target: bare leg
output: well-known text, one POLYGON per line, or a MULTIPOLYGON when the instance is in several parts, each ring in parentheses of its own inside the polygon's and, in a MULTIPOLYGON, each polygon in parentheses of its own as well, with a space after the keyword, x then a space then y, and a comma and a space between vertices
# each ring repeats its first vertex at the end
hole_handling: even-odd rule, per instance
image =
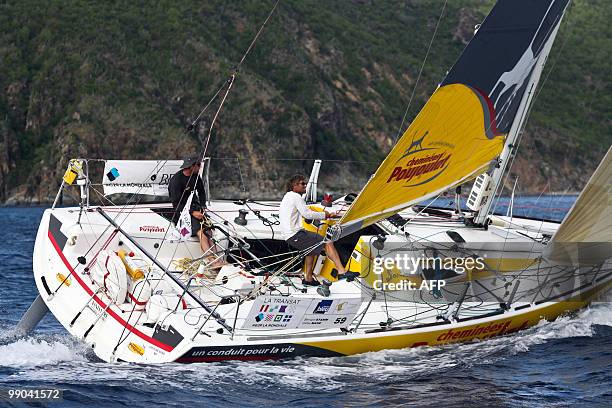
POLYGON ((338 253, 333 244, 334 243, 330 241, 325 243, 325 251, 328 258, 333 261, 340 275, 345 273, 346 271, 341 261, 338 253))
POLYGON ((306 256, 305 258, 305 262, 304 266, 305 270, 304 272, 305 280, 309 282, 313 280, 313 278, 312 274, 315 257, 316 256, 306 256))
POLYGON ((210 237, 202 230, 198 230, 198 236, 200 240, 200 245, 204 253, 208 252, 207 257, 213 257, 215 261, 212 261, 212 267, 220 267, 225 264, 223 258, 217 256, 218 249, 217 245, 212 241, 211 237, 210 237))
POLYGON ((205 253, 211 248, 211 245, 208 237, 200 228, 197 233, 202 251, 205 253))

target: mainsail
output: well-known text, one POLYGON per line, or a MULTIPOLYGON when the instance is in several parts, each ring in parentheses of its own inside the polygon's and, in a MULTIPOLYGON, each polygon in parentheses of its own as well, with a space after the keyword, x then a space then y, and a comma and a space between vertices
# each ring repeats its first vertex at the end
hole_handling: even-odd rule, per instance
POLYGON ((504 146, 505 138, 519 115, 519 108, 543 48, 560 22, 569 0, 500 0, 495 6, 446 77, 402 136, 340 221, 335 237, 347 235, 418 202, 430 198, 483 172, 498 157, 504 146))

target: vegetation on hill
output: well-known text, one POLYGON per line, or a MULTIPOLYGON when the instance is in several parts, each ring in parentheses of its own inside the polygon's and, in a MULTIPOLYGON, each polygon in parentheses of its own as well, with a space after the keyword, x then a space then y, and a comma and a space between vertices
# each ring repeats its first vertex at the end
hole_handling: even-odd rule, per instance
MULTIPOLYGON (((216 107, 209 107, 195 133, 184 130, 224 81, 245 51, 274 2, 261 0, 156 2, 34 1, 0 1, 0 200, 44 202, 51 200, 70 157, 134 158, 178 158, 198 149, 216 107)), ((389 150, 396 136, 444 2, 440 0, 370 1, 283 0, 242 68, 213 133, 210 152, 213 156, 238 159, 212 161, 217 195, 268 195, 278 187, 278 179, 298 170, 307 171, 311 162, 295 159, 318 158, 354 162, 323 165, 331 189, 357 188, 389 150), (242 178, 246 193, 235 183, 242 178)), ((551 55, 514 171, 520 176, 519 187, 524 191, 580 189, 612 141, 611 119, 610 64, 612 3, 602 0, 574 0, 551 55)), ((413 118, 472 36, 474 25, 480 22, 493 5, 493 0, 460 0, 448 2, 407 116, 408 121, 413 118)))

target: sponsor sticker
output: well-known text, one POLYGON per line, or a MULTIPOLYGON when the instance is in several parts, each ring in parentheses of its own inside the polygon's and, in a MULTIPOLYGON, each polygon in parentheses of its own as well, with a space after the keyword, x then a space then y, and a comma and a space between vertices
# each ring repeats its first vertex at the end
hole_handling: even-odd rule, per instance
POLYGON ((353 320, 361 304, 361 298, 322 299, 318 298, 292 298, 277 296, 266 296, 256 299, 243 325, 247 329, 268 329, 272 328, 295 329, 318 327, 316 328, 347 327, 353 320))
POLYGON ((144 347, 132 342, 130 342, 128 346, 128 349, 134 353, 142 356, 142 354, 143 356, 145 351, 144 347))
POLYGON ((71 280, 61 273, 57 273, 56 278, 61 284, 65 284, 66 286, 70 286, 71 284, 71 280))

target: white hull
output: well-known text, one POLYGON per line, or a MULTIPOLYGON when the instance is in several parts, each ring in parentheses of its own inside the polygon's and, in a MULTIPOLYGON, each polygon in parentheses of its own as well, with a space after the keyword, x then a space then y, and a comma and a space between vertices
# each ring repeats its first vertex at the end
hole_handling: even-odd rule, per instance
MULTIPOLYGON (((94 209, 84 212, 78 225, 79 208, 61 208, 45 211, 37 236, 34 253, 34 275, 41 296, 58 321, 73 335, 91 345, 98 356, 105 361, 125 361, 146 363, 215 361, 230 359, 272 359, 299 356, 339 356, 377 350, 449 343, 505 334, 534 325, 542 318, 552 318, 585 305, 594 296, 607 288, 612 276, 603 270, 562 271, 538 273, 538 265, 514 271, 503 271, 479 278, 480 285, 470 285, 463 302, 459 295, 467 279, 461 276, 449 279, 441 297, 429 289, 382 292, 372 301, 372 289, 363 287, 373 278, 365 276, 355 282, 338 281, 332 284, 330 297, 321 297, 313 287, 302 293, 298 278, 271 277, 268 285, 258 292, 260 296, 282 294, 288 300, 300 299, 310 301, 347 299, 358 304, 358 314, 348 315, 352 320, 333 328, 317 329, 300 327, 271 329, 242 328, 256 299, 243 300, 238 308, 235 302, 220 304, 221 297, 235 293, 230 287, 237 282, 258 285, 266 278, 244 270, 227 285, 193 279, 189 285, 194 296, 187 294, 158 268, 154 267, 148 277, 153 293, 161 293, 168 301, 168 311, 153 313, 131 302, 113 302, 90 275, 95 255, 102 249, 139 252, 136 246, 94 209), (196 296, 223 319, 222 324, 199 304, 196 296), (512 294, 518 272, 522 277, 518 289, 512 294), (496 298, 512 302, 502 308, 496 298), (484 295, 490 296, 486 302, 473 300, 484 295), (447 310, 442 314, 431 304, 447 310), (499 285, 506 278, 512 285, 499 285), (79 256, 85 257, 84 263, 79 263, 79 256)), ((386 221, 378 226, 388 234, 385 246, 405 243, 454 242, 446 231, 456 231, 475 252, 499 259, 535 259, 543 247, 528 237, 554 233, 558 224, 519 220, 511 228, 491 226, 488 230, 467 227, 454 220, 420 215, 399 231, 386 221), (514 252, 500 253, 495 241, 513 246, 514 252)), ((170 222, 144 206, 136 206, 118 211, 116 207, 103 209, 139 245, 187 285, 188 279, 171 263, 173 259, 197 257, 201 252, 197 241, 177 242, 164 238, 170 222)), ((236 225, 233 220, 243 206, 229 202, 212 202, 211 212, 219 223, 240 237, 264 240, 274 238, 282 243, 275 231, 251 213, 246 228, 236 225)), ((250 208, 265 210, 268 220, 273 220, 274 203, 251 204, 250 208)))

